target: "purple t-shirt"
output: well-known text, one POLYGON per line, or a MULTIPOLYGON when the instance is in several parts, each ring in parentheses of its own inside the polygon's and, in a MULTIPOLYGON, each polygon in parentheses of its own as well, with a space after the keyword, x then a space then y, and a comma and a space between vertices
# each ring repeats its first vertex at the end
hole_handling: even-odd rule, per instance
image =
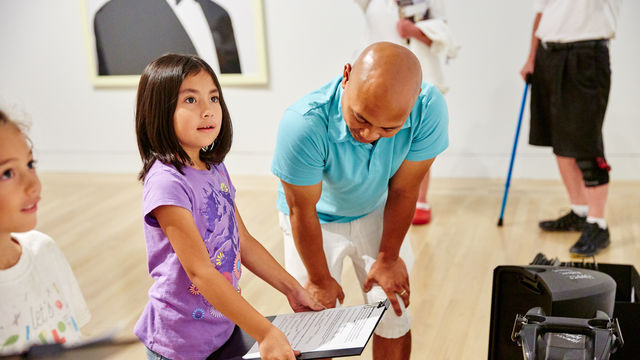
POLYGON ((163 205, 173 205, 183 207, 192 213, 197 228, 208 251, 212 265, 239 291, 238 283, 241 275, 241 265, 238 233, 234 205, 235 191, 225 166, 221 163, 208 170, 197 170, 187 166, 182 168, 183 176, 173 166, 155 161, 145 178, 142 203, 149 273, 155 281, 149 291, 149 301, 135 327, 134 332, 146 346, 155 352, 172 359, 204 359, 228 340, 234 328, 234 324, 211 305, 189 279, 168 239, 151 213, 156 208, 163 205))

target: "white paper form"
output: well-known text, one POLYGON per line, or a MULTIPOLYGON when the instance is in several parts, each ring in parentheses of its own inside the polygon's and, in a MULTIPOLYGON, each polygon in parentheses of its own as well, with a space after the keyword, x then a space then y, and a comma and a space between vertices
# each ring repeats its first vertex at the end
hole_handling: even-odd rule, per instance
MULTIPOLYGON (((381 303, 328 309, 316 312, 305 312, 290 314, 277 315, 272 323, 285 334, 293 349, 302 353, 357 348, 363 348, 366 344, 386 308, 386 302, 381 303)), ((255 359, 260 357, 257 341, 242 359, 255 359)))

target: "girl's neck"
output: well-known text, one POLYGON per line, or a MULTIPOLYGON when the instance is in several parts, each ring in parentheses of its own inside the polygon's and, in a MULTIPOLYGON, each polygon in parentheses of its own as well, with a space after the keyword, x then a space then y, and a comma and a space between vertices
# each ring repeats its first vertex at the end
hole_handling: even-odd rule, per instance
POLYGON ((184 149, 190 159, 192 164, 190 165, 189 166, 195 169, 200 170, 207 170, 207 165, 200 159, 199 154, 199 149, 196 151, 189 151, 189 149, 184 149))
POLYGON ((188 165, 191 167, 197 170, 207 170, 207 164, 204 163, 204 161, 200 160, 200 152, 196 153, 198 154, 191 154, 187 153, 188 156, 189 154, 189 158, 191 161, 191 165, 188 165))
POLYGON ((11 237, 10 233, 4 234, 0 234, 0 270, 5 270, 10 268, 17 264, 22 254, 22 247, 16 240, 11 237))
POLYGON ((192 161, 192 165, 189 166, 197 170, 208 170, 206 163, 202 162, 199 158, 197 161, 192 161))

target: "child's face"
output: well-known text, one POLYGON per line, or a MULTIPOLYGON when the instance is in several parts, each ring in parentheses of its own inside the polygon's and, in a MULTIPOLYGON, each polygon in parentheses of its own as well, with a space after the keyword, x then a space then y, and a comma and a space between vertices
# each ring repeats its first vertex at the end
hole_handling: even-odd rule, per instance
POLYGON ((22 133, 12 124, 0 125, 0 235, 12 232, 23 232, 31 230, 35 227, 37 204, 40 199, 41 184, 36 174, 33 157, 31 149, 22 133))
POLYGON ((177 104, 173 119, 175 132, 180 143, 183 148, 193 161, 199 158, 198 154, 202 147, 210 145, 215 139, 219 133, 222 120, 222 111, 219 99, 219 92, 210 75, 205 70, 198 73, 187 77, 182 83, 179 90, 177 104))

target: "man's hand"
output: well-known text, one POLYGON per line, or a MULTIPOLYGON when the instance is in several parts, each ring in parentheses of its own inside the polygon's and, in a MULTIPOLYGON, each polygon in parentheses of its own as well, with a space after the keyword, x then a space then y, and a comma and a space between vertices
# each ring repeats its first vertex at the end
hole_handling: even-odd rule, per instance
POLYGON ((527 81, 527 75, 529 74, 533 74, 534 70, 534 63, 535 59, 529 58, 528 59, 521 70, 520 73, 523 79, 523 80, 527 81))
POLYGON ((296 288, 287 294, 287 298, 291 307, 294 312, 311 311, 318 311, 326 308, 316 300, 308 291, 303 288, 298 284, 296 288))
POLYGON ((414 38, 426 44, 427 46, 431 46, 433 41, 428 37, 411 21, 407 19, 400 19, 396 24, 397 31, 400 36, 405 39, 414 38))
POLYGON ((416 32, 416 28, 415 24, 411 21, 407 19, 399 19, 396 25, 397 30, 399 35, 404 38, 410 38, 415 36, 416 32))
POLYGON ((320 304, 326 308, 335 308, 337 299, 342 305, 344 298, 344 294, 342 289, 335 279, 329 277, 321 281, 317 282, 308 281, 305 287, 309 292, 320 304))
POLYGON ((404 303, 405 308, 409 306, 410 290, 408 273, 404 261, 399 257, 394 260, 385 260, 378 258, 373 264, 368 274, 364 284, 364 291, 368 292, 376 282, 383 289, 395 311, 396 315, 400 316, 402 312, 400 305, 397 299, 396 294, 400 296, 404 303))

